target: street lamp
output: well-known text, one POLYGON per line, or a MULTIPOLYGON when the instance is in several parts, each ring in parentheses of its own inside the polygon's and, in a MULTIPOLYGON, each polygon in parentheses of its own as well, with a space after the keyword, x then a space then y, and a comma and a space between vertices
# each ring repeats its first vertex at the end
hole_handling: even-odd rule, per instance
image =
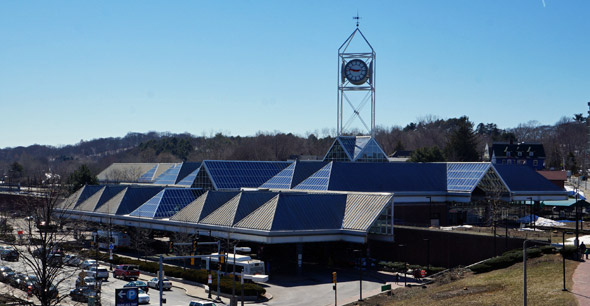
MULTIPOLYGON (((407 287, 407 274, 406 276, 407 270, 407 263, 404 259, 404 267, 403 265, 404 273, 404 287, 407 287)), ((398 247, 402 248, 406 246, 406 245, 403 244, 399 244, 398 247)), ((404 258, 405 260, 405 257, 404 258)))
POLYGON ((427 273, 430 273, 430 239, 426 238, 425 238, 422 240, 427 242, 427 268, 429 272, 427 273))
POLYGON ((359 283, 360 296, 358 301, 363 301, 362 294, 362 271, 363 267, 362 262, 362 251, 360 250, 353 250, 353 252, 355 255, 357 262, 357 267, 359 270, 359 275, 360 285, 359 283))
POLYGON ((534 198, 530 197, 526 199, 529 199, 531 201, 530 218, 530 223, 531 223, 533 227, 533 231, 535 231, 535 224, 533 215, 534 213, 534 208, 533 199, 534 198))
MULTIPOLYGON (((236 256, 236 252, 250 252, 251 250, 251 248, 247 247, 238 247, 234 246, 233 253, 233 278, 232 297, 232 305, 235 305, 235 272, 236 256)), ((242 305, 243 303, 243 298, 242 300, 242 305)), ((242 285, 242 289, 243 291, 243 287, 242 285)))
POLYGON ((429 200, 429 218, 428 223, 429 221, 429 227, 432 226, 432 198, 431 196, 427 196, 427 197, 429 200))
POLYGON ((562 291, 567 291, 566 287, 565 270, 565 234, 574 234, 571 232, 564 232, 566 231, 562 232, 562 246, 563 244, 562 251, 563 270, 563 287, 562 291))

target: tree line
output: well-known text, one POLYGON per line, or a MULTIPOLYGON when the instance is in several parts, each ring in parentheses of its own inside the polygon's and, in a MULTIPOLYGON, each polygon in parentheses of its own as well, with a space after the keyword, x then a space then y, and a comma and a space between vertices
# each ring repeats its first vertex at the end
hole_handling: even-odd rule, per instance
MULTIPOLYGON (((24 147, 0 149, 0 180, 30 184, 38 183, 45 179, 48 172, 67 178, 82 165, 87 165, 91 172, 96 174, 114 162, 167 162, 200 161, 209 159, 232 160, 284 160, 298 158, 322 158, 335 139, 334 132, 309 133, 305 136, 279 132, 260 132, 252 136, 231 136, 220 133, 198 136, 187 133, 179 134, 154 132, 142 133, 130 133, 123 137, 101 138, 61 147, 35 145, 24 147)), ((546 150, 546 168, 577 170, 584 164, 584 149, 587 142, 586 118, 579 114, 575 114, 571 117, 564 117, 553 125, 542 125, 535 121, 519 124, 516 128, 501 129, 494 123, 480 123, 476 125, 465 116, 447 119, 442 119, 430 116, 404 126, 376 127, 375 137, 387 155, 400 150, 413 150, 411 161, 420 162, 449 161, 482 161, 485 145, 497 142, 513 142, 542 143, 546 150)), ((352 130, 351 135, 361 134, 352 130)))

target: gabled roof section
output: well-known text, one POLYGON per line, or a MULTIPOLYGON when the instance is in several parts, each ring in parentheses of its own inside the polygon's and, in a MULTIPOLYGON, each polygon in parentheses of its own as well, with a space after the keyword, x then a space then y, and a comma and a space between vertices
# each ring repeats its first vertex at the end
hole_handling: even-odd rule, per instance
POLYGON ((95 210, 99 208, 112 198, 128 187, 124 185, 107 185, 102 192, 102 194, 94 209, 95 210))
POLYGON ((178 185, 190 187, 194 182, 201 165, 201 163, 199 162, 184 162, 178 176, 176 183, 178 185))
POLYGON ((368 231, 371 226, 375 221, 392 203, 393 194, 348 194, 346 200, 346 208, 341 228, 346 229, 362 231, 368 231))
POLYGON ((277 207, 279 196, 276 196, 254 211, 246 217, 241 220, 235 224, 235 227, 242 228, 261 230, 266 231, 271 231, 277 207))
POLYGON ((135 182, 139 181, 139 178, 144 176, 144 175, 159 164, 155 163, 113 163, 106 168, 97 175, 98 180, 101 182, 135 182))
POLYGON ((84 185, 86 186, 82 187, 82 191, 79 195, 74 205, 74 208, 78 208, 76 207, 81 204, 93 195, 104 187, 105 186, 97 185, 84 185))
POLYGON ((277 174, 260 186, 260 188, 279 189, 290 189, 297 162, 290 165, 277 174))
POLYGON ((200 189, 178 188, 166 188, 153 197, 129 214, 131 216, 157 218, 168 218, 177 213, 203 193, 204 191, 200 189))
POLYGON ((116 214, 118 208, 126 194, 129 187, 125 185, 125 188, 115 195, 96 208, 95 211, 96 212, 111 214, 116 214))
POLYGON ((231 227, 232 226, 277 195, 275 192, 254 191, 243 191, 224 204, 206 217, 202 219, 201 223, 218 225, 231 227))
POLYGON ((472 192, 487 172, 491 165, 490 163, 471 163, 451 162, 447 164, 447 190, 451 192, 472 192))
POLYGON ((155 177, 156 171, 158 169, 158 165, 156 164, 149 170, 140 176, 137 181, 141 183, 152 183, 155 177))
POLYGON ((275 211, 273 224, 271 230, 280 231, 312 230, 329 229, 341 229, 346 206, 346 195, 342 194, 310 194, 288 193, 281 193, 275 211))
POLYGON ((550 191, 560 192, 564 190, 557 186, 529 167, 514 165, 501 165, 495 164, 493 166, 512 192, 533 191, 541 191, 545 192, 550 191))
POLYGON ((272 178, 259 187, 261 188, 278 189, 290 189, 294 187, 300 183, 314 173, 326 165, 326 162, 312 161, 296 161, 280 172, 272 178))
POLYGON ((83 191, 86 186, 83 186, 83 187, 79 189, 72 194, 68 197, 61 203, 60 202, 59 208, 66 209, 73 209, 78 201, 79 198, 83 191))
POLYGON ((209 190, 196 199, 169 219, 172 220, 191 222, 199 222, 213 212, 231 200, 240 193, 236 191, 217 191, 209 190))
POLYGON ((163 185, 174 185, 176 182, 179 176, 180 171, 182 167, 183 163, 178 163, 176 164, 175 164, 169 168, 157 178, 154 182, 154 184, 163 185))
POLYGON ((103 193, 106 188, 104 185, 101 189, 94 193, 85 200, 77 205, 75 209, 82 211, 94 211, 95 208, 103 193))
POLYGON ((442 163, 366 163, 332 162, 293 189, 302 190, 321 190, 344 191, 373 192, 446 192, 447 188, 446 168, 446 164, 442 163))
POLYGON ((346 161, 369 162, 388 162, 387 156, 375 140, 370 136, 338 136, 329 150, 324 159, 324 161, 346 161))
MULTIPOLYGON (((163 187, 157 186, 148 186, 144 187, 138 186, 130 186, 126 191, 119 204, 115 209, 115 214, 120 215, 125 215, 130 213, 136 209, 147 201, 154 196, 163 190, 163 187)), ((110 203, 105 203, 100 207, 110 206, 110 203)), ((109 210, 112 211, 113 209, 109 207, 109 210)))
POLYGON ((323 230, 341 230, 346 208, 346 194, 323 194, 319 193, 311 194, 282 192, 277 195, 236 224, 235 227, 271 231, 300 231, 323 230))
POLYGON ((323 167, 312 175, 293 188, 293 189, 298 190, 319 190, 324 191, 328 190, 329 185, 332 166, 335 162, 330 162, 323 167))
POLYGON ((203 166, 207 170, 208 176, 214 186, 217 190, 224 189, 257 188, 286 168, 294 162, 290 162, 270 161, 212 161, 208 160, 203 162, 203 166))

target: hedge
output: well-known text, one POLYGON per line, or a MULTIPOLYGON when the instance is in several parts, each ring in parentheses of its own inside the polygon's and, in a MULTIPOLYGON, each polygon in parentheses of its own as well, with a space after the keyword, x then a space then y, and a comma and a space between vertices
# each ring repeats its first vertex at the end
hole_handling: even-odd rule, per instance
MULTIPOLYGON (((519 249, 515 249, 504 253, 500 256, 496 256, 478 264, 471 266, 470 269, 475 273, 482 273, 504 268, 508 267, 518 262, 523 261, 523 252, 519 249)), ((542 247, 540 248, 530 248, 526 250, 527 254, 527 258, 534 258, 542 256, 542 255, 554 252, 554 248, 547 248, 542 247)))
MULTIPOLYGON (((165 265, 163 268, 165 275, 203 284, 207 284, 208 280, 208 274, 206 270, 199 270, 165 265)), ((113 259, 111 262, 115 265, 128 264, 139 265, 139 270, 157 274, 159 270, 159 263, 151 261, 141 261, 134 259, 113 255, 113 259)), ((249 296, 260 296, 262 295, 267 291, 259 285, 252 283, 244 283, 244 295, 249 296)), ((222 276, 220 282, 221 292, 226 293, 232 293, 232 278, 227 276, 222 276)), ((86 251, 82 255, 88 258, 97 258, 95 251, 86 251)), ((108 256, 104 253, 98 253, 98 260, 104 261, 108 261, 108 256)), ((214 281, 209 288, 213 291, 217 291, 217 282, 214 281)), ((241 285, 239 281, 236 281, 236 291, 241 292, 241 285)), ((217 280, 217 274, 212 271, 212 279, 217 280)))
MULTIPOLYGON (((408 271, 405 269, 406 263, 404 262, 388 262, 382 261, 377 264, 384 270, 403 273, 404 271, 408 271)), ((447 269, 443 267, 426 266, 416 265, 408 265, 407 269, 417 270, 415 269, 427 271, 427 275, 431 275, 445 270, 447 269)))

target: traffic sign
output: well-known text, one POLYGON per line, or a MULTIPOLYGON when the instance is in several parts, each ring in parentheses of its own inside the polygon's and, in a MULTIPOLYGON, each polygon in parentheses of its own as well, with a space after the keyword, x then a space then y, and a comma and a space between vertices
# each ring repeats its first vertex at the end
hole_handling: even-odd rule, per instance
POLYGON ((109 250, 113 250, 114 248, 114 244, 109 244, 109 250))
POLYGON ((138 304, 138 288, 134 287, 136 288, 125 288, 115 289, 115 292, 116 306, 137 306, 138 304))
POLYGON ((426 272, 423 268, 423 270, 421 270, 421 277, 425 277, 426 276, 426 272))

